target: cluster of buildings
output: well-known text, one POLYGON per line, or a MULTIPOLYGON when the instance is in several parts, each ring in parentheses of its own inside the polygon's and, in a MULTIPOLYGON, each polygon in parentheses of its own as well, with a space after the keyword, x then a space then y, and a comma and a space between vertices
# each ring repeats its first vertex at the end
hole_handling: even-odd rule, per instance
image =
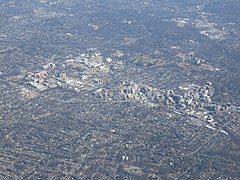
POLYGON ((157 101, 159 94, 158 92, 157 94, 157 89, 144 85, 139 85, 133 81, 123 81, 119 88, 120 95, 121 94, 123 95, 125 99, 133 99, 140 102, 145 103, 143 102, 153 101, 157 101))
POLYGON ((103 62, 103 57, 99 51, 94 51, 90 54, 86 53, 81 54, 76 58, 73 60, 78 63, 83 64, 87 67, 90 68, 95 68, 100 67, 104 65, 103 62))
MULTIPOLYGON (((99 97, 108 100, 116 99, 121 100, 132 100, 137 102, 149 104, 150 102, 154 106, 160 105, 164 105, 173 110, 179 114, 185 114, 195 119, 199 120, 206 125, 209 129, 217 129, 221 126, 213 119, 214 114, 220 111, 227 111, 231 104, 225 105, 220 105, 212 102, 212 97, 214 90, 212 83, 208 82, 201 86, 194 84, 180 86, 178 90, 168 90, 164 91, 151 87, 142 84, 140 85, 133 81, 128 81, 123 82, 116 88, 112 90, 102 88, 97 90, 95 93, 99 97)), ((223 129, 221 132, 226 133, 223 129)))
MULTIPOLYGON (((214 130, 218 129, 220 126, 214 119, 213 117, 216 112, 220 111, 224 111, 228 110, 227 106, 223 105, 218 105, 217 103, 213 103, 212 100, 212 96, 214 92, 214 89, 211 82, 207 82, 204 86, 198 86, 194 84, 188 85, 184 87, 179 87, 183 92, 183 96, 178 96, 182 99, 181 104, 181 111, 186 114, 192 117, 200 120, 205 123, 206 127, 214 130)), ((221 132, 227 134, 225 131, 221 130, 221 132)))
POLYGON ((29 72, 24 76, 24 80, 28 83, 26 84, 40 91, 43 91, 47 89, 57 87, 58 85, 58 83, 56 79, 51 74, 51 70, 48 68, 51 68, 52 69, 55 65, 52 67, 52 65, 45 65, 42 70, 34 72, 29 72))
POLYGON ((119 100, 124 101, 133 100, 142 103, 151 102, 149 101, 156 102, 159 97, 159 93, 158 93, 156 88, 154 88, 144 85, 140 85, 136 83, 133 81, 123 81, 120 85, 112 89, 101 88, 97 90, 96 90, 94 94, 101 98, 111 100, 119 100))
POLYGON ((126 99, 132 99, 143 103, 145 102, 162 103, 168 106, 172 106, 174 108, 178 110, 183 110, 190 109, 188 110, 199 109, 204 109, 212 105, 211 102, 211 96, 213 95, 214 91, 213 87, 211 82, 206 83, 204 86, 198 86, 194 84, 188 85, 184 87, 179 87, 181 93, 178 94, 172 90, 168 90, 164 91, 151 87, 142 84, 140 85, 133 81, 125 81, 123 82, 122 82, 118 89, 120 94, 126 99))
POLYGON ((214 92, 214 90, 211 82, 207 82, 204 86, 200 86, 193 84, 188 85, 183 87, 184 86, 180 86, 179 89, 183 90, 183 96, 182 96, 185 102, 185 105, 188 106, 193 107, 191 108, 196 108, 200 109, 204 108, 205 104, 211 103, 211 98, 214 92))
POLYGON ((227 33, 225 29, 226 28, 221 28, 217 27, 215 23, 209 22, 208 16, 204 14, 202 15, 201 15, 199 19, 194 22, 196 28, 199 29, 200 33, 201 34, 205 36, 206 36, 212 40, 220 40, 218 41, 224 40, 227 33))
MULTIPOLYGON (((77 91, 81 91, 81 89, 90 89, 96 87, 102 86, 108 77, 108 75, 111 66, 116 63, 118 65, 119 61, 114 62, 111 57, 104 58, 101 53, 96 49, 88 49, 86 52, 76 57, 68 56, 65 61, 55 64, 51 62, 43 65, 41 69, 33 72, 28 72, 22 76, 24 81, 23 83, 28 86, 28 88, 35 90, 39 92, 49 89, 61 86, 62 87, 73 89, 77 91)), ((28 95, 24 95, 24 97, 29 97, 28 95)), ((117 55, 113 54, 114 58, 117 55)))

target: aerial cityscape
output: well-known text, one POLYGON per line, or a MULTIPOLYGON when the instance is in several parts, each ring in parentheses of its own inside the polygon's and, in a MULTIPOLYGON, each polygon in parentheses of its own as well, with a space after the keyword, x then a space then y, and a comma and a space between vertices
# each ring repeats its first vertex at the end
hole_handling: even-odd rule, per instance
POLYGON ((0 151, 0 179, 68 179, 85 180, 114 179, 118 180, 127 179, 133 180, 144 179, 154 180, 167 179, 239 179, 240 175, 240 27, 240 0, 171 0, 132 0, 101 0, 97 1, 69 0, 0 0, 0 151))

